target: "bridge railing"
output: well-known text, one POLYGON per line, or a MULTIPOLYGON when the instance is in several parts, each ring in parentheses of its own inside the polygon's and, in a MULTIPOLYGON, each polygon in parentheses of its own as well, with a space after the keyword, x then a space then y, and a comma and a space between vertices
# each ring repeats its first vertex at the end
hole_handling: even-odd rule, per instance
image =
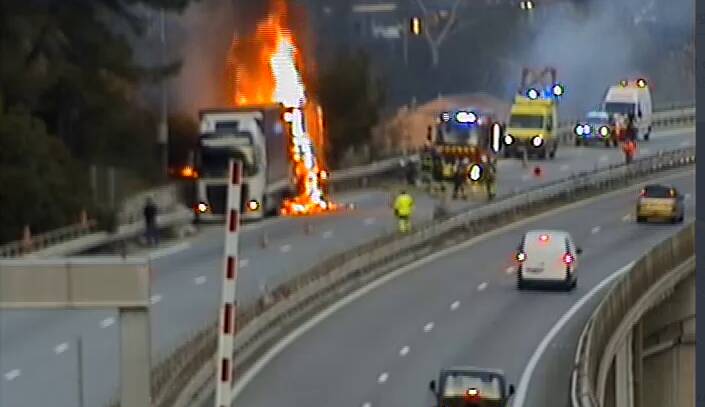
MULTIPOLYGON (((364 284, 404 264, 427 255, 441 246, 451 244, 558 204, 572 202, 588 194, 607 189, 632 185, 643 175, 691 164, 695 161, 695 151, 692 147, 638 159, 628 165, 615 165, 597 170, 583 172, 547 185, 522 190, 506 196, 493 203, 442 220, 421 225, 410 235, 387 235, 359 246, 352 250, 332 256, 310 270, 281 285, 257 303, 238 308, 238 332, 235 338, 235 353, 233 361, 234 377, 239 377, 257 358, 293 327, 309 315, 364 284)), ((155 368, 154 406, 179 406, 192 405, 198 396, 208 392, 214 370, 213 362, 217 331, 213 324, 195 336, 155 368)))
POLYGON ((576 366, 572 376, 571 393, 573 407, 628 407, 632 405, 632 396, 623 396, 632 392, 633 380, 628 379, 632 371, 632 365, 629 361, 629 357, 620 357, 627 363, 615 363, 618 354, 624 356, 632 354, 631 332, 637 323, 646 312, 661 301, 666 294, 687 277, 695 272, 694 223, 691 223, 674 236, 664 241, 649 251, 636 262, 629 271, 614 284, 593 313, 581 336, 576 356, 576 366))

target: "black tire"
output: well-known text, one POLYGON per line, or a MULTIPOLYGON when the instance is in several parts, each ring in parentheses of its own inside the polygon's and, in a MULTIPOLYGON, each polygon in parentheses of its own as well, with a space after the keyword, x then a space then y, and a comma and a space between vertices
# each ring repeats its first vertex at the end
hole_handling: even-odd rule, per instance
POLYGON ((556 154, 557 150, 557 146, 555 147, 554 147, 552 151, 549 154, 549 158, 553 160, 554 159, 555 159, 556 154))
POLYGON ((578 278, 576 275, 573 279, 572 284, 572 289, 576 289, 577 288, 578 278))
POLYGON ((576 147, 581 146, 582 142, 581 144, 581 139, 578 137, 576 137, 575 140, 575 145, 576 147))
POLYGON ((611 141, 608 139, 604 141, 604 144, 605 148, 610 148, 611 141))
POLYGON ((547 152, 545 148, 543 148, 538 154, 538 158, 542 160, 545 160, 547 157, 547 152))
POLYGON ((646 222, 646 218, 641 216, 637 216, 636 218, 636 222, 639 223, 644 223, 646 222))
POLYGON ((521 290, 525 290, 527 288, 526 283, 522 277, 520 272, 518 272, 517 275, 517 289, 521 291, 521 290))

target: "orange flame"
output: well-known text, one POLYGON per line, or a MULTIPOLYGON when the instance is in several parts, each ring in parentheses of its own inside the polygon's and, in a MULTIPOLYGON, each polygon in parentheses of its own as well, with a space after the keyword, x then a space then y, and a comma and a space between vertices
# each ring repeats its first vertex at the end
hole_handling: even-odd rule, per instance
POLYGON ((328 175, 316 153, 316 149, 322 152, 323 142, 322 109, 316 104, 308 101, 300 68, 304 66, 295 38, 287 23, 287 8, 284 0, 273 0, 270 14, 265 19, 259 22, 253 35, 233 41, 227 63, 228 69, 228 89, 230 102, 236 106, 279 103, 283 105, 286 110, 284 117, 290 136, 290 155, 298 188, 298 196, 285 202, 281 210, 282 214, 302 215, 335 209, 335 205, 325 198, 325 185, 328 175))

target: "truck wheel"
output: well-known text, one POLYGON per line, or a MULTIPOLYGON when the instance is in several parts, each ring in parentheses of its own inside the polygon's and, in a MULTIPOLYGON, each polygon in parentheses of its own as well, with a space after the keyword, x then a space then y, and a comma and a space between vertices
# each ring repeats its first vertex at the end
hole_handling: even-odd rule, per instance
POLYGON ((578 137, 576 137, 575 140, 575 146, 577 147, 581 145, 582 143, 581 144, 581 139, 578 137))
POLYGON ((636 222, 639 223, 645 223, 646 219, 645 217, 641 216, 637 216, 636 218, 636 222))
POLYGON ((557 149, 557 145, 556 147, 554 147, 552 151, 549 154, 550 159, 555 159, 557 149))

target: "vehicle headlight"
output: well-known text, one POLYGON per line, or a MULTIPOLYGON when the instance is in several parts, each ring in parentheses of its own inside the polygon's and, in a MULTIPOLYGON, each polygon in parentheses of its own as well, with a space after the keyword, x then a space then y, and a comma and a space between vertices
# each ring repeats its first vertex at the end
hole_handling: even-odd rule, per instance
POLYGON ((599 131, 602 136, 608 136, 610 132, 608 127, 607 126, 604 126, 600 127, 599 131))
POLYGON ((506 145, 510 145, 514 142, 514 138, 512 135, 508 134, 507 133, 504 137, 504 142, 506 145))
POLYGON ((259 209, 260 207, 260 203, 256 200, 253 199, 253 200, 248 201, 248 202, 247 206, 250 211, 255 211, 259 209))
POLYGON ((540 147, 544 142, 543 137, 539 135, 532 137, 532 145, 535 147, 540 147))
POLYGON ((206 203, 202 202, 200 202, 199 204, 198 202, 197 208, 196 208, 199 213, 206 213, 208 210, 208 206, 206 203))
POLYGON ((481 166, 477 164, 473 164, 470 168, 468 172, 468 176, 471 181, 479 181, 482 175, 482 168, 481 166))
POLYGON ((579 124, 575 127, 574 131, 576 135, 581 136, 582 136, 584 132, 583 130, 583 126, 579 124))
POLYGON ((583 130, 585 134, 590 134, 591 132, 591 127, 589 125, 585 124, 583 127, 583 130))

